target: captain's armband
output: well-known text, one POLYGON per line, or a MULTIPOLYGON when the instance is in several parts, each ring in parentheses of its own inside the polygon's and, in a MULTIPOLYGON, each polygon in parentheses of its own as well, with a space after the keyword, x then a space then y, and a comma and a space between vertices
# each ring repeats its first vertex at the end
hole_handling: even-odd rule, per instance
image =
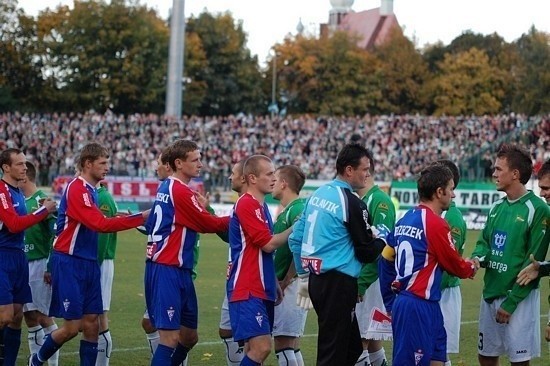
POLYGON ((383 250, 381 254, 383 258, 389 261, 393 262, 395 259, 395 250, 391 247, 387 245, 386 245, 383 250))

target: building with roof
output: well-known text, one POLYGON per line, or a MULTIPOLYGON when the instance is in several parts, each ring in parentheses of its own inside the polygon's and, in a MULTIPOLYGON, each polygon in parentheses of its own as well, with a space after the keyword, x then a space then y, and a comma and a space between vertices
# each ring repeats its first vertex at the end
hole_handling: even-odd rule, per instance
POLYGON ((394 28, 402 32, 401 28, 393 11, 393 0, 381 0, 381 7, 358 12, 351 10, 355 0, 330 0, 332 8, 329 13, 329 23, 321 24, 320 29, 321 37, 328 36, 338 30, 347 32, 355 35, 359 37, 358 44, 360 48, 370 50, 386 41, 394 28))

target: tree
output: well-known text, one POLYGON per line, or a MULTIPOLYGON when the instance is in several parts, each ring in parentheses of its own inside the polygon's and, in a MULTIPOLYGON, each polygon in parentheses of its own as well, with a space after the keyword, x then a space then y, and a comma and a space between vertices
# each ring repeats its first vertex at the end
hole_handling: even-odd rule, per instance
POLYGON ((523 35, 515 44, 520 60, 514 69, 516 80, 516 89, 512 105, 513 110, 530 115, 541 114, 545 114, 550 112, 550 34, 538 31, 533 26, 528 33, 523 35))
POLYGON ((20 109, 33 109, 36 103, 37 97, 41 94, 42 82, 40 71, 40 66, 36 61, 34 56, 36 48, 36 28, 34 19, 25 15, 23 11, 17 7, 17 0, 7 0, 0 3, 0 111, 20 109))
POLYGON ((261 76, 258 66, 257 58, 250 55, 250 51, 246 47, 246 35, 243 30, 241 22, 236 22, 230 13, 214 15, 204 11, 196 18, 188 18, 186 30, 189 46, 186 52, 187 67, 184 74, 191 80, 186 93, 185 100, 188 110, 195 111, 203 115, 226 115, 240 112, 253 113, 262 111, 262 104, 264 97, 261 87, 261 76), (200 95, 188 95, 195 90, 199 91, 200 95))
MULTIPOLYGON (((344 32, 337 32, 330 37, 318 39, 299 36, 295 39, 287 38, 284 43, 275 46, 277 66, 278 87, 289 100, 289 111, 295 113, 316 113, 334 115, 348 115, 363 114, 369 112, 375 113, 381 98, 379 80, 376 75, 377 59, 356 45, 357 39, 344 32)), ((266 75, 271 75, 271 62, 266 75)), ((265 79, 271 84, 271 76, 265 79)))
POLYGON ((499 100, 504 94, 503 84, 505 79, 502 71, 495 66, 490 65, 488 55, 483 51, 473 48, 467 51, 456 54, 446 54, 444 60, 438 65, 441 73, 428 84, 427 89, 434 102, 435 108, 434 114, 461 115, 474 114, 479 115, 486 114, 494 114, 501 111, 501 104, 499 100))
POLYGON ((386 113, 396 113, 401 114, 415 112, 423 112, 425 109, 425 100, 423 97, 422 88, 424 83, 428 77, 428 71, 427 64, 416 50, 413 43, 404 36, 398 29, 393 29, 388 40, 380 46, 375 49, 374 53, 379 60, 379 69, 377 70, 382 81, 382 98, 379 108, 386 113))
POLYGON ((112 0, 109 5, 104 0, 92 1, 81 1, 75 0, 73 11, 60 5, 56 10, 43 12, 38 19, 43 52, 42 56, 47 70, 53 77, 52 83, 57 89, 62 90, 66 109, 81 110, 93 108, 101 111, 110 108, 118 112, 159 112, 163 111, 168 38, 168 30, 166 25, 154 11, 133 2, 128 6, 124 0, 112 0))

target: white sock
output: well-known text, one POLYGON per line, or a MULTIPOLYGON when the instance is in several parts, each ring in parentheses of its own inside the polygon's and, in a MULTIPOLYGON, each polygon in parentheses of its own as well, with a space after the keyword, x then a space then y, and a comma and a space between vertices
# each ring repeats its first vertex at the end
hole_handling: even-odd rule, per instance
POLYGON ((363 350, 362 354, 359 357, 355 365, 356 366, 369 366, 370 364, 370 360, 368 350, 363 350))
POLYGON ((295 356, 294 349, 290 348, 286 348, 279 351, 275 353, 276 356, 278 361, 278 365, 281 366, 297 366, 297 361, 295 356))
MULTIPOLYGON (((48 365, 51 366, 58 366, 59 360, 59 351, 58 349, 48 360, 48 365)), ((56 323, 55 323, 50 326, 43 328, 44 330, 44 338, 48 336, 54 331, 58 329, 58 327, 56 323)))
POLYGON ((160 335, 158 331, 154 331, 156 332, 146 334, 147 340, 149 344, 151 353, 153 356, 159 344, 160 340, 160 335))
POLYGON ((244 356, 244 352, 243 347, 239 346, 238 342, 235 342, 233 338, 229 337, 230 338, 221 338, 225 346, 227 366, 239 366, 244 356))
POLYGON ((188 354, 183 362, 182 362, 181 366, 186 366, 188 365, 189 355, 190 354, 188 354))
POLYGON ((451 361, 449 360, 447 361, 446 361, 444 365, 447 366, 451 366, 451 361))
POLYGON ((100 333, 99 336, 97 350, 98 348, 98 353, 96 361, 96 366, 108 366, 109 364, 112 348, 112 339, 110 331, 106 329, 106 331, 100 333))
POLYGON ((28 342, 31 355, 38 352, 40 348, 43 343, 44 336, 44 332, 43 328, 39 325, 37 326, 28 328, 28 342))
POLYGON ((295 355, 295 356, 297 363, 298 366, 305 366, 302 353, 301 353, 300 349, 296 349, 295 351, 294 349, 295 355))
POLYGON ((372 366, 385 366, 387 365, 387 361, 385 355, 385 350, 386 349, 382 348, 381 349, 375 352, 371 353, 369 353, 369 357, 370 363, 372 366))

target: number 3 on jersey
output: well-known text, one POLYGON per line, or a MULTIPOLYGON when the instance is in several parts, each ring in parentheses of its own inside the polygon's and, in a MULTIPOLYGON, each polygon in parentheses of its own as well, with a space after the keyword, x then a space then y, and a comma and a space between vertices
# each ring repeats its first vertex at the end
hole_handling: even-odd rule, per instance
POLYGON ((317 217, 318 215, 318 210, 314 210, 313 212, 308 215, 305 226, 305 230, 307 231, 306 240, 305 244, 302 245, 302 254, 311 255, 315 250, 313 242, 313 235, 317 217))

